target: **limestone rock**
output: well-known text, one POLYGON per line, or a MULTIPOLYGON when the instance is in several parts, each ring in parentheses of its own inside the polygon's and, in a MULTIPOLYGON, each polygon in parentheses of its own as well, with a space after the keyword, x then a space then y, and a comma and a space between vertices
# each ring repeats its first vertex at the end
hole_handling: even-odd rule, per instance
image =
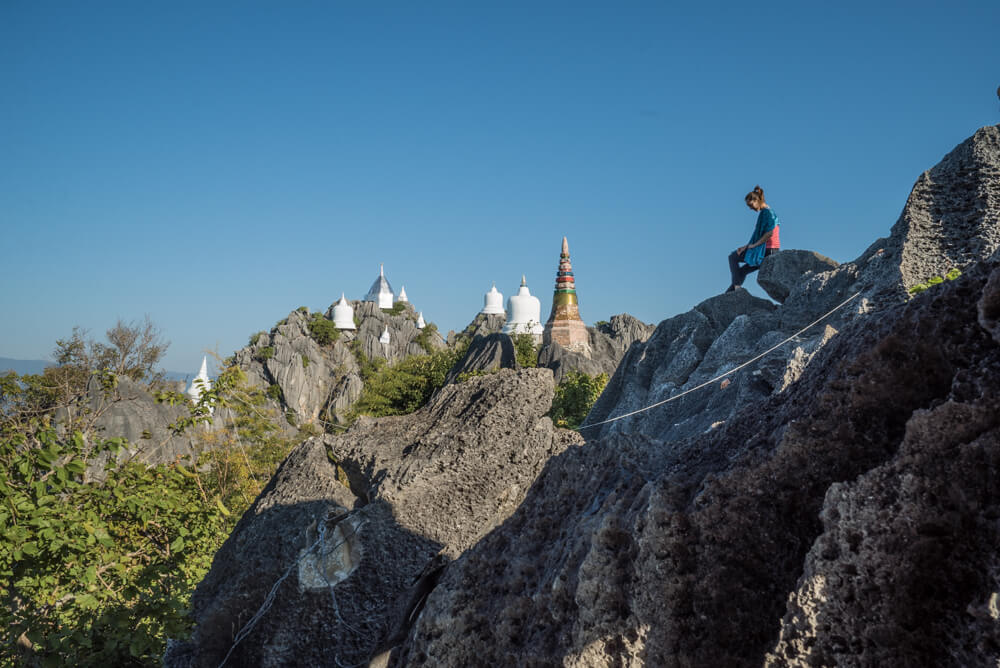
POLYGON ((780 303, 784 302, 793 288, 809 275, 827 271, 837 268, 838 263, 818 253, 805 250, 783 250, 765 258, 761 265, 757 278, 758 284, 771 298, 780 303))
MULTIPOLYGON (((393 363, 412 355, 422 355, 428 352, 420 341, 433 350, 443 348, 445 343, 434 331, 424 335, 416 326, 417 314, 410 303, 402 303, 399 314, 383 311, 373 302, 351 302, 356 318, 360 323, 357 330, 341 330, 336 342, 321 346, 313 339, 308 328, 312 316, 297 309, 269 332, 261 334, 254 343, 236 352, 235 361, 246 373, 251 383, 263 389, 276 385, 280 388, 282 408, 293 410, 299 423, 320 420, 337 421, 360 396, 363 385, 357 360, 351 349, 352 342, 357 341, 360 349, 369 359, 381 358, 393 363), (380 343, 380 337, 388 328, 389 344, 380 343)), ((333 304, 325 315, 332 320, 333 304)))
POLYGON ((615 371, 632 343, 645 341, 654 332, 655 326, 643 323, 629 314, 620 314, 611 317, 610 321, 587 329, 589 337, 589 356, 576 351, 568 350, 554 341, 542 345, 539 350, 538 365, 552 370, 557 384, 562 381, 567 371, 578 371, 592 376, 604 373, 610 377, 615 371))
POLYGON ((761 272, 764 287, 774 290, 782 303, 776 308, 741 311, 739 319, 723 309, 749 307, 749 294, 730 301, 711 298, 680 319, 667 319, 645 344, 637 345, 623 362, 584 424, 594 424, 655 404, 700 385, 767 352, 764 358, 728 377, 732 385, 724 391, 684 396, 647 413, 592 428, 587 435, 642 432, 668 441, 689 437, 732 418, 739 406, 785 388, 829 338, 826 326, 839 331, 857 318, 908 301, 907 288, 954 267, 990 257, 1000 245, 1000 125, 980 129, 919 178, 900 217, 887 238, 877 240, 856 260, 836 266, 807 251, 784 251, 768 258, 761 272), (813 326, 817 320, 832 312, 821 326, 813 326), (769 349, 793 337, 774 351, 769 349))
MULTIPOLYGON (((912 301, 851 322, 818 351, 795 384, 761 401, 748 403, 730 421, 692 439, 661 442, 639 433, 610 435, 553 457, 517 512, 445 570, 400 653, 402 666, 555 665, 759 666, 769 660, 773 665, 994 665, 1000 658, 1000 626, 997 621, 1000 488, 994 483, 1000 466, 1000 347, 978 323, 972 304, 981 299, 994 266, 978 267, 912 301)), ((727 325, 698 311, 662 324, 647 344, 646 355, 700 344, 699 331, 753 326, 743 313, 727 325)))
POLYGON ((517 361, 513 341, 509 335, 501 333, 493 333, 485 336, 479 335, 474 337, 464 357, 449 371, 445 384, 450 384, 463 374, 469 374, 479 372, 490 372, 502 369, 516 369, 521 368, 517 361))
POLYGON ((189 642, 172 643, 165 658, 166 666, 217 666, 232 646, 233 635, 259 608, 273 585, 287 572, 289 577, 277 588, 273 604, 228 660, 231 665, 290 665, 341 666, 362 664, 406 634, 414 603, 444 563, 466 550, 513 512, 548 459, 581 439, 575 433, 556 429, 546 416, 553 394, 552 376, 547 370, 502 371, 445 387, 428 405, 411 415, 378 419, 363 418, 344 434, 307 440, 292 452, 218 553, 212 569, 193 595, 192 605, 196 628, 189 642), (328 450, 339 464, 340 470, 327 457, 328 450))

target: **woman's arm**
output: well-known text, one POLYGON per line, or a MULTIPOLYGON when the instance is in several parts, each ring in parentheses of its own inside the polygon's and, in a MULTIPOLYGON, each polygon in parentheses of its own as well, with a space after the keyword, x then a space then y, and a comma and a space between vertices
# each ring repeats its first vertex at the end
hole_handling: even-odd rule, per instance
POLYGON ((766 243, 769 238, 773 235, 774 229, 773 228, 762 235, 761 238, 752 244, 749 245, 745 248, 752 248, 760 245, 766 243))

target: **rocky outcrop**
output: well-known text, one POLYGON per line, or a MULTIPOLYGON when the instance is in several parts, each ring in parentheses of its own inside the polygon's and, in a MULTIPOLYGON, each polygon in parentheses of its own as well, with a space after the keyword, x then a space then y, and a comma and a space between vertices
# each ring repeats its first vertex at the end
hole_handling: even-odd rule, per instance
POLYGON ((513 341, 509 335, 501 333, 495 333, 487 335, 478 335, 473 338, 466 353, 449 372, 445 380, 445 384, 449 384, 462 377, 472 374, 488 373, 503 369, 516 369, 521 368, 517 360, 513 341))
MULTIPOLYGON (((1000 658, 998 523, 1000 509, 1000 346, 979 323, 976 305, 995 303, 996 260, 907 303, 849 323, 819 351, 795 384, 763 401, 747 404, 732 421, 700 437, 667 443, 639 434, 613 434, 552 458, 516 514, 445 570, 403 648, 399 665, 735 666, 783 665, 994 665, 1000 658)), ((709 316, 699 310, 667 326, 690 332, 691 347, 709 316)))
MULTIPOLYGON (((313 316, 301 309, 294 311, 268 333, 260 333, 251 344, 235 353, 234 360, 246 373, 252 384, 265 390, 277 385, 283 409, 294 411, 297 422, 320 420, 337 421, 360 396, 363 387, 358 359, 352 345, 370 359, 382 358, 392 363, 411 355, 422 355, 446 345, 434 329, 423 332, 416 327, 417 315, 410 304, 405 303, 398 314, 382 310, 373 302, 351 302, 358 325, 357 331, 342 330, 335 341, 320 345, 310 333, 309 324, 313 316), (389 344, 382 344, 379 339, 388 328, 389 344)), ((332 320, 332 305, 325 317, 332 320)))
POLYGON ((785 301, 794 287, 810 276, 835 269, 839 266, 837 262, 818 253, 805 250, 783 250, 764 259, 757 275, 758 284, 771 298, 780 303, 785 301))
MULTIPOLYGON (((112 385, 105 386, 98 375, 93 375, 89 381, 85 395, 69 406, 57 409, 54 419, 58 427, 78 418, 93 424, 94 437, 102 439, 123 438, 128 444, 114 456, 106 451, 91 459, 86 474, 88 480, 103 480, 105 476, 104 465, 113 456, 120 463, 133 460, 150 465, 172 463, 196 455, 196 436, 199 430, 211 428, 205 425, 192 427, 182 433, 176 433, 173 427, 177 421, 190 415, 190 408, 187 401, 175 405, 159 402, 146 385, 122 376, 112 385)), ((184 383, 180 383, 171 389, 182 392, 184 383)))
POLYGON ((666 441, 687 438, 732 419, 740 406, 786 388, 830 337, 858 317, 907 301, 909 287, 952 268, 987 258, 1000 244, 1000 126, 983 128, 948 154, 941 163, 920 177, 889 237, 875 242, 857 260, 823 270, 830 262, 804 251, 785 251, 767 259, 761 275, 783 301, 777 308, 764 307, 747 296, 730 299, 726 294, 711 298, 685 314, 664 321, 646 343, 635 346, 625 358, 584 425, 602 422, 660 402, 671 401, 651 412, 593 427, 586 434, 643 433, 666 441), (764 359, 720 381, 716 391, 691 396, 683 394, 765 353, 764 359), (853 297, 851 301, 818 326, 800 331, 853 297), (766 351, 794 336, 778 350, 766 351), (706 313, 717 308, 718 318, 706 313))
POLYGON ((644 323, 628 314, 620 314, 611 317, 610 321, 601 323, 594 327, 587 328, 589 338, 588 347, 589 355, 569 350, 555 342, 545 344, 539 349, 538 364, 553 371, 557 383, 561 382, 567 371, 578 371, 592 376, 604 373, 610 377, 615 371, 628 350, 633 343, 646 341, 656 327, 644 323))
POLYGON ((553 396, 552 376, 547 370, 506 370, 446 387, 418 412, 407 416, 361 420, 344 434, 307 440, 290 455, 227 540, 191 601, 196 626, 189 642, 171 644, 164 662, 168 666, 218 666, 233 646, 236 632, 261 608, 265 612, 229 656, 227 665, 283 665, 342 666, 363 664, 404 637, 428 589, 432 587, 443 564, 469 548, 514 511, 546 461, 580 439, 574 432, 555 429, 546 416, 553 396))

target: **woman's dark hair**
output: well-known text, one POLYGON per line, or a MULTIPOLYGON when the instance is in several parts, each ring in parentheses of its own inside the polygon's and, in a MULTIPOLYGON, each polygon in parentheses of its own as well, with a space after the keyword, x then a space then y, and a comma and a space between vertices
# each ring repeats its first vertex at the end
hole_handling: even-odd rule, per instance
POLYGON ((745 196, 745 200, 748 204, 753 201, 765 203, 764 192, 760 186, 756 185, 752 191, 745 196))

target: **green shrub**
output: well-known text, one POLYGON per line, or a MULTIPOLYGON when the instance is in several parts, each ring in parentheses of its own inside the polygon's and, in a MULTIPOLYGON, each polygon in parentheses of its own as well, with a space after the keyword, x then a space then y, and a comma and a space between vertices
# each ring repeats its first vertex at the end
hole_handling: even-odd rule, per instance
POLYGON ((268 388, 266 393, 268 397, 269 397, 275 401, 281 402, 283 399, 283 393, 281 388, 279 384, 271 384, 268 388))
POLYGON ((264 362, 274 357, 276 351, 273 346, 268 346, 259 350, 255 356, 258 361, 264 362))
POLYGON ((579 371, 568 371, 556 388, 552 406, 549 415, 557 426, 573 429, 578 428, 603 390, 608 381, 608 375, 603 373, 593 377, 579 371))
POLYGON ((305 314, 309 314, 309 310, 308 307, 304 306, 299 306, 301 307, 298 307, 297 311, 302 313, 305 314))
POLYGON ((428 323, 420 333, 415 337, 414 342, 416 343, 429 354, 433 353, 435 349, 431 342, 435 337, 439 336, 437 326, 433 323, 428 323))
POLYGON ((261 337, 267 334, 265 331, 260 331, 251 335, 249 338, 249 345, 252 346, 256 345, 261 337))
POLYGON ((313 314, 312 318, 307 326, 311 338, 320 345, 330 345, 339 339, 340 332, 332 321, 319 314, 313 314))
POLYGON ((310 363, 310 359, 307 355, 303 354, 301 357, 302 364, 304 369, 308 367, 310 363))
POLYGON ((411 356, 392 366, 386 366, 384 360, 378 359, 373 363, 366 359, 361 365, 364 384, 361 396, 348 413, 348 421, 352 421, 362 414, 377 417, 412 413, 425 404, 434 392, 443 385, 448 372, 458 359, 458 350, 443 349, 428 355, 411 356))
POLYGON ((382 312, 391 315, 399 315, 405 310, 406 306, 406 302, 396 302, 392 307, 387 309, 385 308, 381 309, 382 312))
POLYGON ((537 367, 538 356, 538 352, 532 335, 527 333, 519 333, 512 336, 515 352, 516 360, 521 367, 530 368, 537 367))

